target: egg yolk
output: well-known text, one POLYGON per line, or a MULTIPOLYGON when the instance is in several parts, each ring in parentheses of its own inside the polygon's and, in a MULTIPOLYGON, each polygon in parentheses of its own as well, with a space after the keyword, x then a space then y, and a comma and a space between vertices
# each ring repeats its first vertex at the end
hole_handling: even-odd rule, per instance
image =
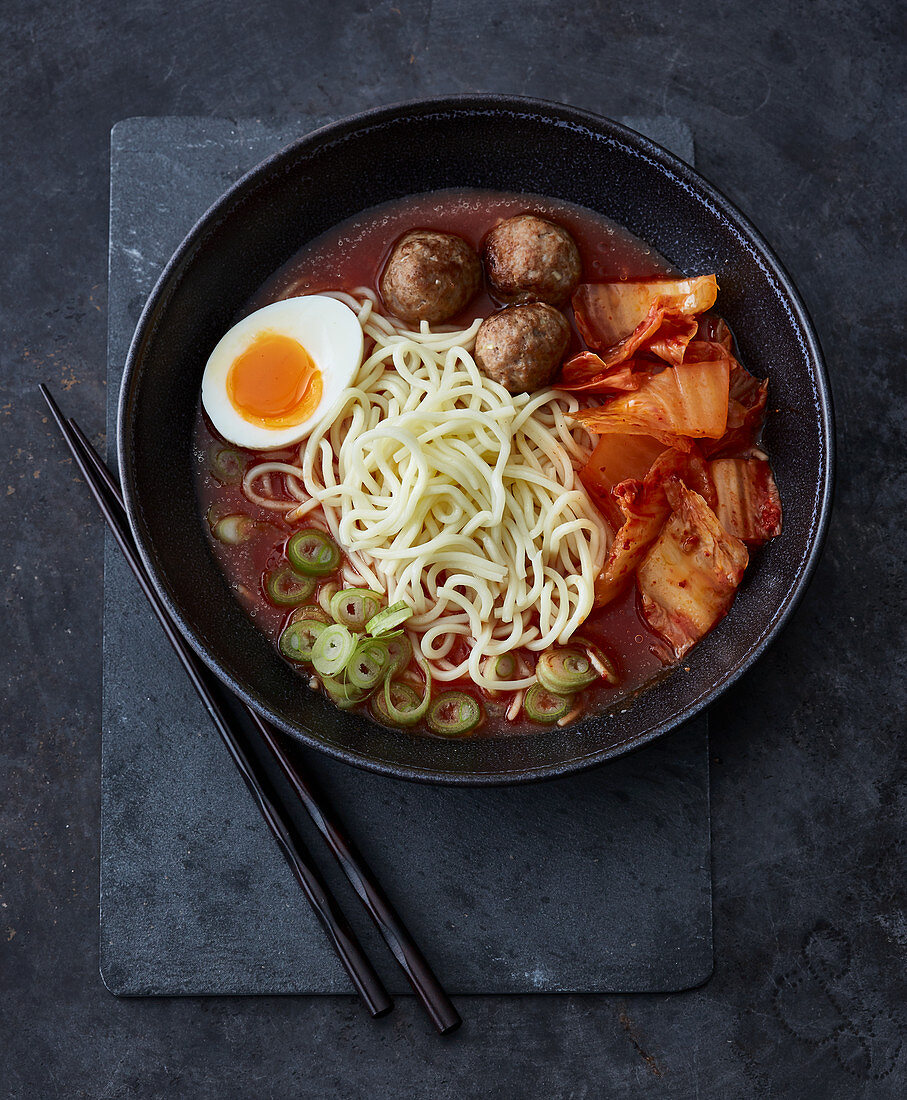
POLYGON ((226 383, 229 400, 238 413, 247 421, 268 427, 279 428, 295 426, 307 420, 317 408, 322 396, 322 376, 306 349, 293 338, 277 332, 263 332, 234 360, 227 375, 226 383))

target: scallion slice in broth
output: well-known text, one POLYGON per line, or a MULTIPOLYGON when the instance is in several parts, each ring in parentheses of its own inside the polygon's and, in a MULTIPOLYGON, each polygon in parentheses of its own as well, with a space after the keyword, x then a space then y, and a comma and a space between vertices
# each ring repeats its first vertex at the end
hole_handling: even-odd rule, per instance
POLYGON ((509 652, 490 659, 491 669, 497 678, 503 680, 511 679, 515 676, 517 668, 516 660, 514 654, 509 652))
POLYGON ((406 667, 412 658, 413 654, 412 644, 409 638, 400 631, 395 634, 384 634, 381 639, 388 645, 389 661, 385 675, 392 676, 406 667))
POLYGON ((614 663, 598 645, 584 636, 575 635, 573 641, 583 647, 589 656, 591 662, 598 672, 601 679, 612 686, 617 686, 620 682, 620 676, 614 663))
POLYGON ((328 676, 322 676, 321 681, 325 690, 335 705, 342 709, 348 709, 363 701, 368 693, 357 688, 345 679, 328 676))
POLYGON ((343 589, 332 596, 330 604, 332 617, 338 622, 355 631, 362 632, 366 629, 366 624, 375 617, 380 610, 384 599, 383 595, 372 590, 356 588, 354 589, 343 589))
POLYGON ((368 691, 377 685, 384 675, 390 660, 388 645, 384 640, 365 638, 358 643, 348 663, 346 670, 347 678, 352 685, 362 691, 368 691))
POLYGON ((459 691, 448 691, 435 698, 428 711, 426 720, 429 727, 436 733, 446 736, 459 736, 469 732, 479 725, 483 716, 483 710, 477 700, 467 693, 459 691))
POLYGON ((431 702, 432 676, 430 666, 417 649, 413 655, 425 678, 423 689, 423 697, 414 707, 403 701, 399 707, 394 702, 395 685, 400 682, 392 680, 391 675, 386 675, 383 689, 384 703, 391 724, 406 726, 414 725, 426 714, 431 702))
POLYGON ((243 514, 229 514, 217 520, 213 526, 212 530, 213 536, 226 545, 237 545, 247 541, 254 535, 259 526, 250 516, 243 514))
POLYGON ((269 599, 274 603, 280 606, 289 606, 301 604, 311 597, 315 589, 315 582, 313 578, 307 577, 301 577, 288 567, 276 569, 267 574, 265 581, 265 588, 269 599))
POLYGON ((286 551, 290 563, 296 572, 306 576, 326 576, 335 570, 340 561, 340 550, 334 541, 323 532, 314 528, 308 528, 297 532, 288 539, 286 551))
POLYGON ((241 452, 233 448, 214 445, 209 455, 209 465, 211 472, 216 479, 223 484, 238 484, 242 479, 246 465, 246 460, 241 452))
POLYGON ((378 636, 388 633, 398 627, 413 615, 413 611, 405 602, 400 601, 381 611, 368 621, 366 629, 371 636, 378 636))
POLYGON ((281 634, 278 644, 281 653, 290 660, 298 662, 311 662, 313 649, 319 637, 328 626, 315 618, 302 618, 290 622, 281 634))
POLYGON ((323 676, 335 677, 345 669, 355 649, 356 640, 347 628, 339 624, 332 624, 321 631, 312 651, 312 662, 317 672, 323 676))
POLYGON ((536 668, 536 675, 540 684, 551 692, 559 694, 568 694, 578 691, 592 683, 598 675, 587 655, 581 648, 572 646, 552 648, 539 657, 536 668))
POLYGON ((528 718, 533 721, 544 724, 553 724, 568 713, 572 704, 572 697, 550 691, 541 684, 541 683, 531 685, 526 692, 523 703, 524 710, 528 718))
MULTIPOLYGON (((389 681, 391 697, 398 715, 406 715, 415 713, 418 709, 421 701, 417 692, 412 686, 401 681, 389 681)), ((392 718, 387 707, 386 688, 373 693, 370 705, 374 717, 384 725, 411 725, 418 721, 418 717, 411 721, 392 718)))

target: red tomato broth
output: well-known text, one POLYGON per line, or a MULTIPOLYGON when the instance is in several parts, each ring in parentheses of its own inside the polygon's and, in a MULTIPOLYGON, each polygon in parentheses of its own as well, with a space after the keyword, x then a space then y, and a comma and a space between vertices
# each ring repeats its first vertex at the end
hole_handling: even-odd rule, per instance
MULTIPOLYGON (((595 213, 573 205, 533 195, 451 190, 406 198, 363 212, 306 245, 255 293, 240 316, 282 298, 339 289, 350 291, 362 286, 376 288, 381 269, 395 241, 410 228, 427 228, 457 233, 478 249, 487 232, 502 218, 528 211, 541 214, 568 228, 576 241, 582 258, 584 280, 639 279, 674 273, 674 269, 659 255, 620 226, 595 213)), ((264 593, 263 578, 269 570, 287 562, 283 551, 289 535, 307 524, 288 525, 281 514, 248 501, 239 484, 223 484, 212 474, 209 457, 213 448, 234 446, 221 440, 199 406, 196 433, 198 468, 197 490, 203 514, 243 513, 269 526, 244 543, 229 546, 212 539, 213 550, 238 600, 275 646, 294 608, 274 606, 264 593)), ((626 708, 638 692, 674 662, 660 638, 650 630, 638 611, 634 585, 605 608, 593 611, 580 633, 602 648, 614 664, 621 678, 617 688, 599 681, 576 696, 584 714, 626 708)), ((470 736, 530 734, 544 728, 521 717, 514 723, 503 717, 511 696, 497 697, 478 688, 470 679, 434 683, 434 695, 450 689, 466 690, 482 700, 487 718, 470 736)), ((451 323, 466 326, 477 316, 486 316, 500 307, 483 289, 451 323)), ((248 465, 281 457, 281 452, 247 452, 248 465)), ((295 666, 306 681, 310 673, 308 666, 295 666)), ((421 723, 413 732, 436 736, 421 723)), ((576 333, 572 352, 584 347, 576 333)), ((568 305, 563 310, 572 322, 572 311, 568 305)))

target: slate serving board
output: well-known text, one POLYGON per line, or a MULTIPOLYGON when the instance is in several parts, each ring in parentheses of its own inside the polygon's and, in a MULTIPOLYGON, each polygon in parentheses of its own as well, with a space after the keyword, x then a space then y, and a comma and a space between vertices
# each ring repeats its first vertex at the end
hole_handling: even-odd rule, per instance
MULTIPOLYGON (((585 774, 527 787, 473 790, 428 787, 374 776, 297 747, 330 796, 451 993, 675 991, 701 984, 712 972, 712 942, 707 723, 702 716, 648 748, 585 774)), ((104 657, 101 832, 101 975, 116 995, 349 993, 346 977, 109 536, 105 550, 104 657)), ((222 119, 135 118, 116 124, 111 135, 108 385, 108 439, 113 460, 117 398, 123 361, 144 300, 169 256, 199 215, 242 173, 279 147, 327 120, 306 116, 287 123, 222 119)), ((304 815, 297 820, 392 993, 408 993, 407 984, 304 815)), ((627 121, 691 162, 693 137, 682 122, 664 118, 627 121)))

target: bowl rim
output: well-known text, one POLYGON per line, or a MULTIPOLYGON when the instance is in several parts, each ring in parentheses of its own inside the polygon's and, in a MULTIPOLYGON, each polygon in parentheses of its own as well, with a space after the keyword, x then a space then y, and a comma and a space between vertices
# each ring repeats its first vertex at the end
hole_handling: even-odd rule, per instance
POLYGON ((812 579, 825 542, 830 519, 835 475, 835 430, 830 385, 823 353, 809 313, 788 271, 760 231, 736 205, 687 163, 632 128, 596 112, 551 100, 498 93, 467 93, 400 101, 359 112, 319 126, 278 149, 239 177, 195 222, 163 268, 141 311, 125 362, 118 403, 117 426, 117 459, 129 523, 142 561, 158 593, 185 638, 209 669, 239 698, 288 735, 332 757, 382 775, 424 783, 455 786, 495 786, 527 783, 567 775, 635 751, 699 714, 753 666, 788 623, 812 579), (816 484, 812 538, 799 572, 783 602, 779 604, 763 634, 733 669, 718 678, 684 709, 628 742, 620 742, 569 760, 511 771, 455 772, 390 763, 328 743, 281 718, 264 699, 244 686, 212 656, 173 597, 144 540, 139 506, 133 492, 132 457, 124 431, 131 393, 140 372, 143 345, 153 330, 155 317, 170 295, 170 283, 188 263, 205 232, 269 176, 308 148, 342 142, 361 129, 374 129, 399 121, 402 115, 424 116, 483 113, 543 118, 548 123, 561 123, 615 140, 653 162, 719 216, 756 259, 776 288, 811 364, 821 438, 820 482, 816 484))

